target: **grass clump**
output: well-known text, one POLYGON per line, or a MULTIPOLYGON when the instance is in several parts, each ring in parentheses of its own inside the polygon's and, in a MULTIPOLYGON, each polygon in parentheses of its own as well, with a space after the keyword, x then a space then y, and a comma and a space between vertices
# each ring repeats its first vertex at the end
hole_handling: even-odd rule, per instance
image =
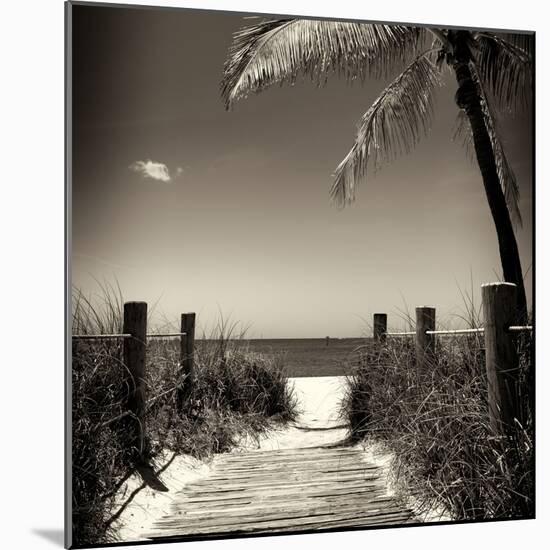
POLYGON ((357 354, 357 367, 349 382, 343 407, 355 439, 366 439, 380 444, 393 454, 393 472, 397 487, 405 494, 414 495, 418 513, 443 510, 455 520, 526 518, 534 516, 534 473, 532 369, 533 341, 530 334, 524 334, 517 340, 520 373, 517 391, 521 397, 522 409, 508 436, 494 434, 489 423, 483 341, 482 335, 438 339, 436 356, 425 370, 416 369, 413 339, 388 338, 384 345, 364 347, 357 354))
MULTIPOLYGON (((204 458, 212 453, 228 451, 245 435, 256 437, 275 423, 293 419, 296 413, 296 403, 279 358, 250 352, 244 341, 229 339, 222 324, 222 329, 209 341, 198 341, 195 353, 195 379, 193 385, 184 385, 183 400, 181 391, 182 381, 178 339, 149 339, 147 347, 146 382, 147 405, 145 420, 147 442, 145 459, 152 464, 164 449, 204 458)), ((122 359, 122 340, 74 340, 72 352, 72 471, 73 546, 118 542, 112 524, 117 492, 141 461, 129 442, 128 417, 116 419, 125 412, 128 392, 128 373, 122 359)), ((101 300, 92 303, 76 291, 73 300, 73 334, 122 333, 123 300, 120 291, 111 287, 104 287, 101 300)))

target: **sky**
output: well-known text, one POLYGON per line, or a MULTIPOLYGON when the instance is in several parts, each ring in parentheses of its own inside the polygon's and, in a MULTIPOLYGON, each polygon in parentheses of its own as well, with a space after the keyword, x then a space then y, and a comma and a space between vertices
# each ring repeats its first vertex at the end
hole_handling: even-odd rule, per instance
MULTIPOLYGON (((212 331, 221 315, 247 327, 250 338, 352 337, 368 334, 373 312, 387 312, 390 327, 403 328, 402 311, 421 305, 435 306, 441 326, 459 326, 464 307, 461 291, 471 292, 479 306, 481 283, 500 280, 501 272, 496 235, 478 169, 460 141, 452 141, 458 112, 454 100, 455 84, 449 74, 439 93, 432 130, 410 154, 397 159, 360 184, 354 205, 341 209, 329 201, 333 171, 352 146, 358 121, 388 82, 374 81, 351 85, 333 75, 322 89, 306 81, 283 87, 276 86, 238 102, 230 113, 225 111, 219 89, 223 66, 234 32, 252 22, 240 14, 199 11, 77 6, 73 7, 72 285, 95 300, 101 283, 119 284, 126 300, 145 300, 154 310, 153 323, 177 319, 182 312, 196 311, 199 333, 212 331)), ((529 111, 500 120, 501 139, 520 186, 523 223, 517 234, 529 303, 531 299, 532 225, 532 117, 529 111)))

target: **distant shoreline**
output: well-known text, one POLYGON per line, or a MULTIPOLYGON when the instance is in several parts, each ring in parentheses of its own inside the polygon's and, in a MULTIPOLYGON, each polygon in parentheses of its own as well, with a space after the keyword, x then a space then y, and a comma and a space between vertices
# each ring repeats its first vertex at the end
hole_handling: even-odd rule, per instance
MULTIPOLYGON (((326 337, 308 337, 302 338, 298 337, 264 338, 247 338, 246 336, 241 338, 230 338, 227 340, 237 342, 241 341, 246 342, 257 342, 280 341, 321 341, 326 342, 326 337)), ((360 336, 354 337, 333 337, 329 337, 329 341, 345 341, 356 340, 361 342, 371 340, 371 336, 365 337, 360 336)), ((196 342, 207 342, 218 341, 218 338, 196 338, 196 342)))

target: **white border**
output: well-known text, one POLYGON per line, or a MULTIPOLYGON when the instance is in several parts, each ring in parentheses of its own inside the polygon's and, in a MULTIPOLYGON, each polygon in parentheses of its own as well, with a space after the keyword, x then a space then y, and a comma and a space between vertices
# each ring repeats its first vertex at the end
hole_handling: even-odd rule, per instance
MULTIPOLYGON (((63 525, 63 209, 64 28, 62 0, 27 0, 4 3, 2 13, 3 26, 0 36, 2 56, 2 178, 2 299, 1 327, 3 344, 1 390, 3 499, 2 544, 5 548, 55 548, 51 540, 63 525)), ((394 0, 386 2, 340 0, 332 3, 309 0, 204 0, 135 2, 135 4, 193 7, 237 11, 256 11, 347 18, 528 29, 537 31, 537 310, 538 334, 543 336, 548 329, 548 292, 542 283, 548 280, 548 256, 543 251, 548 234, 548 152, 550 148, 547 134, 550 122, 543 98, 549 96, 549 22, 543 1, 527 0, 521 2, 466 0, 458 2, 394 0)), ((549 477, 543 466, 550 463, 548 449, 548 402, 542 390, 548 386, 548 352, 539 336, 538 376, 538 519, 533 521, 374 531, 195 543, 186 543, 186 548, 277 548, 283 543, 288 549, 340 546, 382 548, 442 548, 463 550, 464 546, 514 548, 543 540, 545 523, 550 519, 547 491, 549 477)))

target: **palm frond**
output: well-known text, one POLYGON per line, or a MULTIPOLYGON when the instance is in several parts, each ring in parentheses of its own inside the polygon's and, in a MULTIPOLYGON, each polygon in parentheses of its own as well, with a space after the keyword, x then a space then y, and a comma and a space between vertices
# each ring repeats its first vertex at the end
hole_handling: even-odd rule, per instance
POLYGON ((430 58, 431 51, 420 55, 395 79, 386 87, 360 121, 355 143, 347 155, 337 168, 334 175, 335 179, 331 189, 331 197, 341 205, 352 202, 355 197, 355 189, 357 182, 365 176, 369 163, 376 171, 382 163, 391 160, 400 154, 409 152, 423 135, 429 130, 433 116, 433 110, 436 88, 441 84, 439 72, 430 58))
POLYGON ((475 72, 476 79, 481 93, 481 100, 486 127, 489 134, 494 153, 498 176, 504 193, 507 205, 513 220, 522 226, 522 219, 519 204, 520 192, 515 174, 507 159, 504 149, 500 139, 497 124, 497 118, 491 106, 490 100, 485 90, 479 74, 475 72))
POLYGON ((475 63, 479 78, 485 89, 494 99, 499 110, 508 111, 527 105, 532 93, 532 59, 531 52, 532 48, 528 46, 529 41, 527 35, 523 35, 521 40, 512 41, 492 33, 476 33, 477 49, 475 53, 475 63))
MULTIPOLYGON (((491 107, 490 101, 477 72, 474 65, 473 74, 476 82, 479 88, 481 102, 485 124, 490 138, 493 151, 499 179, 505 198, 508 209, 513 220, 521 226, 522 224, 522 219, 519 207, 520 192, 515 174, 507 158, 498 132, 496 115, 491 107)), ((464 146, 470 159, 474 160, 474 150, 472 130, 466 112, 460 109, 454 134, 454 139, 462 138, 464 146)))
POLYGON ((501 37, 508 42, 519 48, 527 53, 532 60, 534 59, 535 49, 535 36, 534 32, 515 32, 513 33, 502 33, 501 37))
POLYGON ((469 120, 465 110, 459 109, 452 137, 453 141, 460 141, 466 152, 469 161, 473 163, 475 162, 475 153, 473 143, 473 138, 469 120))
POLYGON ((426 35, 425 29, 396 25, 391 25, 293 19, 268 20, 235 32, 224 68, 224 74, 221 86, 222 96, 228 109, 237 100, 253 92, 258 92, 275 83, 295 82, 299 75, 309 76, 319 84, 325 83, 327 72, 337 72, 350 80, 384 76, 391 70, 401 66, 418 53, 418 49, 426 35))

